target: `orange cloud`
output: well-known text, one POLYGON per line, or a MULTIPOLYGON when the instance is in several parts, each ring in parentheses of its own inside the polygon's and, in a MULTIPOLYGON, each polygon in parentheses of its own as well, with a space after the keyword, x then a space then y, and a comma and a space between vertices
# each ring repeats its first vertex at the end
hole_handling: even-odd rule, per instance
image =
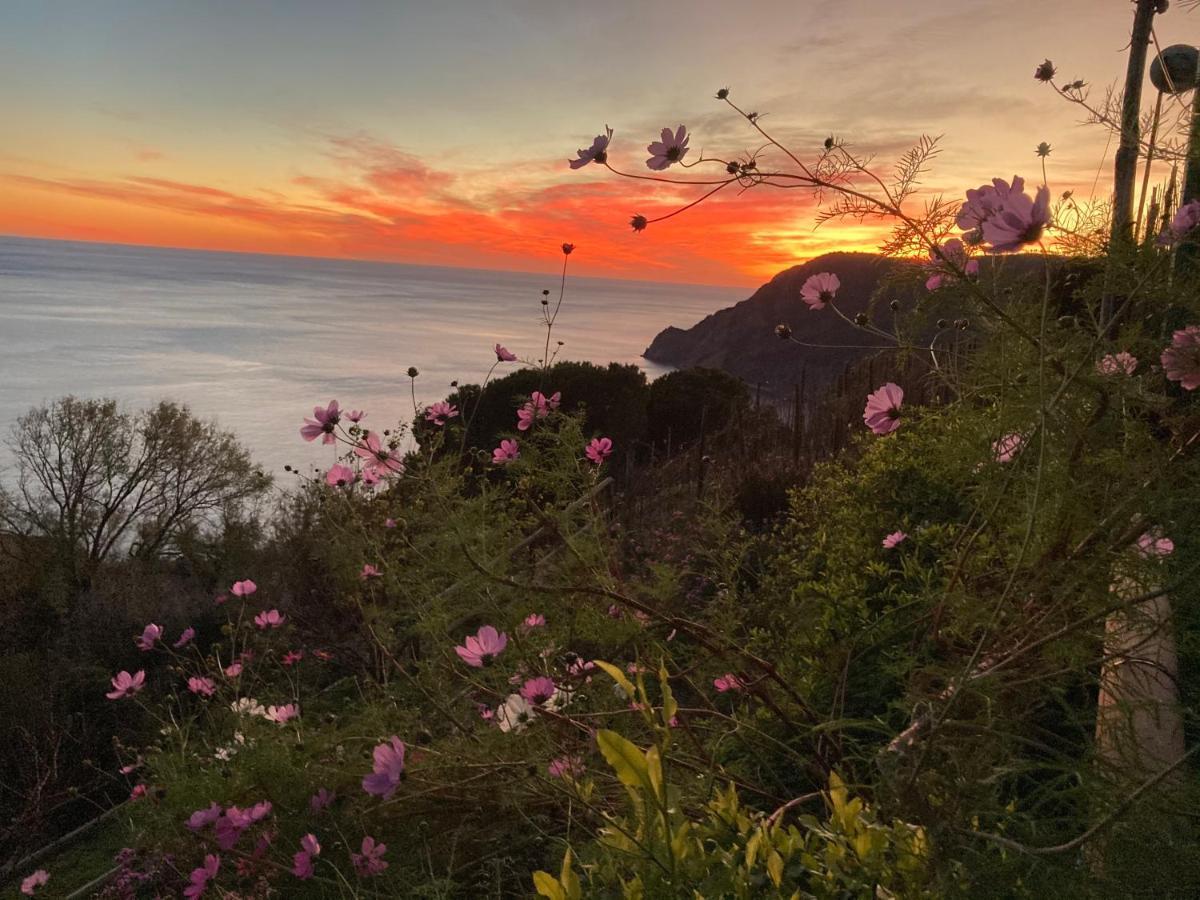
POLYGON ((522 270, 538 269, 559 257, 559 244, 569 240, 581 250, 573 259, 577 274, 702 283, 751 284, 824 251, 874 249, 889 230, 885 223, 838 220, 814 229, 817 200, 805 191, 759 188, 741 193, 732 188, 636 235, 628 225, 630 215, 663 216, 696 198, 705 189, 622 179, 594 168, 572 173, 561 160, 527 165, 520 171, 447 172, 373 137, 332 137, 328 147, 332 173, 295 176, 289 194, 265 190, 243 192, 166 178, 127 176, 118 178, 40 177, 16 174, 0 176, 7 195, 0 217, 0 231, 31 235, 219 249, 373 259, 424 264, 522 270))

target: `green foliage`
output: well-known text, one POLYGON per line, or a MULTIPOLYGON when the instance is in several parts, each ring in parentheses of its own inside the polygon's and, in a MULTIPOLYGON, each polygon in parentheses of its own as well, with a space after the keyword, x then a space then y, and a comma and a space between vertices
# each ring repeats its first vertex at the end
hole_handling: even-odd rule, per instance
POLYGON ((702 426, 709 436, 734 425, 736 416, 749 406, 749 391, 741 380, 717 369, 690 368, 667 373, 650 384, 647 408, 648 425, 647 438, 661 448, 678 448, 687 446, 700 439, 702 426))

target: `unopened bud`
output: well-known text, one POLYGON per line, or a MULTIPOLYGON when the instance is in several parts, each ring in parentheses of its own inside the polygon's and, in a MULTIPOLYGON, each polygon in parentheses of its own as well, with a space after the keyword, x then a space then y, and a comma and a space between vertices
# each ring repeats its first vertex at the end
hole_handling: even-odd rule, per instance
POLYGON ((730 91, 728 87, 723 87, 717 91, 715 97, 719 100, 724 100, 728 98, 730 91))
POLYGON ((936 325, 939 329, 943 329, 948 328, 950 323, 945 318, 941 318, 937 320, 936 325))
POLYGON ((416 378, 419 374, 418 368, 410 366, 407 370, 408 377, 412 378, 416 378))
POLYGON ((785 340, 789 339, 793 333, 791 328, 786 324, 781 323, 775 327, 775 333, 780 339, 785 340))
POLYGON ((869 318, 866 313, 861 312, 855 315, 854 320, 855 324, 861 327, 867 325, 869 321, 869 318))
POLYGON ((897 299, 892 299, 889 304, 890 309, 893 311, 898 311, 900 308, 900 303, 897 299))

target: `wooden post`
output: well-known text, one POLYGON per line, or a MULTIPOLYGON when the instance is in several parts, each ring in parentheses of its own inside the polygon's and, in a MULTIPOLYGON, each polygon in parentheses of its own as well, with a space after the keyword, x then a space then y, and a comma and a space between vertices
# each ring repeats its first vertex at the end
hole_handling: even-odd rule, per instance
MULTIPOLYGON (((1133 219, 1133 206, 1140 145, 1139 120, 1142 88, 1145 77, 1147 54, 1153 20, 1159 0, 1137 0, 1130 42, 1122 109, 1120 142, 1114 161, 1114 195, 1109 253, 1112 262, 1115 251, 1130 244, 1133 219)), ((1106 328, 1112 319, 1115 302, 1111 289, 1106 288, 1101 304, 1101 322, 1106 328)))
MULTIPOLYGON (((1138 242, 1141 229, 1142 219, 1154 156, 1155 146, 1160 121, 1163 98, 1163 92, 1159 91, 1157 95, 1152 121, 1138 206, 1133 232, 1133 241, 1138 242)), ((1150 218, 1151 222, 1153 218, 1151 214, 1150 218)))

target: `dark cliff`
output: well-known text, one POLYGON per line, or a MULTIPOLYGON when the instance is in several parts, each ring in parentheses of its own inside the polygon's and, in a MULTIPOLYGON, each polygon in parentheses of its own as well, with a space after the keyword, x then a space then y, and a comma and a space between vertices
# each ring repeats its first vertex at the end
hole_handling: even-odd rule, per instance
MULTIPOLYGON (((698 366, 722 369, 741 378, 753 388, 761 383, 764 396, 776 400, 791 395, 792 385, 804 380, 810 391, 830 384, 855 361, 872 354, 883 342, 844 322, 831 309, 811 310, 799 295, 806 278, 823 271, 835 273, 842 283, 836 300, 838 308, 849 317, 867 310, 878 288, 905 263, 865 253, 831 253, 779 273, 746 300, 711 315, 686 330, 671 326, 659 333, 643 354, 646 359, 680 368, 698 366), (801 346, 775 336, 776 325, 789 324, 797 341, 834 346, 820 349, 801 346)), ((871 318, 889 328, 893 315, 885 300, 877 300, 871 318)), ((897 296, 911 296, 911 286, 898 289, 897 296)))

